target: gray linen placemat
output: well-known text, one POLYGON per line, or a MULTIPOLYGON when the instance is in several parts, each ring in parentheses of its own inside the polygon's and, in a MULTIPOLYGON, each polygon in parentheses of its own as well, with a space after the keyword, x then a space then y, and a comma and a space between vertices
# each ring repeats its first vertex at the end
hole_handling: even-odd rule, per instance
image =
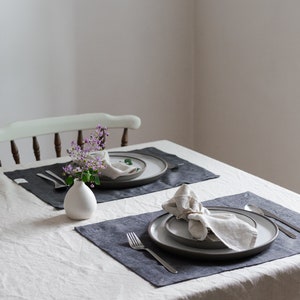
MULTIPOLYGON (((102 189, 96 186, 93 190, 98 203, 146 194, 174 187, 179 186, 184 183, 193 183, 215 178, 220 177, 205 169, 178 157, 178 156, 164 152, 154 147, 149 147, 143 149, 125 152, 123 153, 128 153, 133 152, 143 154, 151 155, 159 157, 172 164, 184 164, 176 169, 168 170, 164 175, 154 182, 136 187, 117 189, 102 189)), ((52 165, 22 170, 18 170, 10 172, 5 172, 4 174, 13 180, 19 178, 24 178, 29 182, 20 184, 27 190, 34 194, 40 199, 58 209, 63 209, 63 203, 66 191, 59 191, 52 188, 53 184, 37 176, 36 173, 44 173, 44 171, 48 169, 57 174, 62 174, 62 167, 66 164, 54 164, 52 165)))
MULTIPOLYGON (((297 239, 292 239, 280 232, 278 236, 268 249, 252 257, 237 260, 223 261, 204 261, 193 259, 189 259, 165 251, 159 248, 150 238, 147 231, 148 224, 158 216, 165 213, 163 210, 158 212, 148 213, 126 217, 78 227, 75 228, 76 231, 124 265, 143 278, 155 286, 160 287, 191 279, 212 275, 222 272, 255 265, 274 260, 294 255, 300 253, 300 234, 290 229, 297 235, 297 239), (168 272, 145 251, 137 251, 130 248, 127 241, 126 233, 133 231, 140 237, 144 244, 152 249, 178 270, 178 274, 173 274, 168 272)), ((223 197, 204 202, 204 206, 223 206, 237 208, 243 208, 245 204, 250 203, 257 205, 279 215, 294 224, 299 226, 300 215, 296 213, 250 192, 223 197)))

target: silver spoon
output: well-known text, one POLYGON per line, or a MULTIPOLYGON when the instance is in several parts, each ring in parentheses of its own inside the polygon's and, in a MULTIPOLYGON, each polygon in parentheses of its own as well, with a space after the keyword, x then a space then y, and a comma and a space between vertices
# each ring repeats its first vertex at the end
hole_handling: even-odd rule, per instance
POLYGON ((269 217, 281 222, 282 223, 286 225, 291 228, 300 233, 300 227, 293 224, 292 224, 286 220, 284 219, 283 219, 277 215, 274 214, 262 208, 260 209, 264 212, 265 216, 269 217))
POLYGON ((37 173, 36 175, 50 181, 54 183, 54 188, 58 190, 61 189, 66 189, 68 186, 65 184, 61 184, 55 180, 41 173, 37 173))
MULTIPOLYGON (((245 210, 254 212, 260 215, 265 216, 264 212, 258 207, 255 206, 250 204, 246 204, 244 208, 245 210)), ((296 235, 295 235, 280 225, 276 223, 277 226, 280 231, 281 231, 291 238, 296 239, 296 235)))

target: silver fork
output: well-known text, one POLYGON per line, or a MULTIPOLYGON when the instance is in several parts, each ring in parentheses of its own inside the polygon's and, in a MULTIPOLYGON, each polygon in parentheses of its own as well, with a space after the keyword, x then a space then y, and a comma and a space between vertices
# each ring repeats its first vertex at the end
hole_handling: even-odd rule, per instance
POLYGON ((54 188, 58 190, 61 189, 66 189, 68 186, 65 184, 61 184, 55 180, 41 173, 37 173, 36 175, 50 181, 54 183, 54 188))
POLYGON ((155 253, 150 249, 145 247, 138 237, 134 232, 131 232, 126 234, 130 247, 134 249, 135 250, 144 250, 151 254, 154 258, 158 261, 170 272, 175 274, 179 272, 176 270, 171 266, 164 260, 155 253))

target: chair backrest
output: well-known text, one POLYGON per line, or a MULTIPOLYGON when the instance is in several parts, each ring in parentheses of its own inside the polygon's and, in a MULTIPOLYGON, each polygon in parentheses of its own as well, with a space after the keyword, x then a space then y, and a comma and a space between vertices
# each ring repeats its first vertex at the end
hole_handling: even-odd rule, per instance
POLYGON ((121 139, 121 146, 126 146, 128 143, 128 129, 137 129, 141 126, 141 121, 139 117, 132 115, 112 115, 104 113, 85 113, 87 114, 68 115, 66 116, 52 117, 22 121, 13 122, 4 127, 0 128, 0 142, 4 142, 9 141, 11 145, 11 151, 16 164, 20 164, 20 158, 18 149, 15 140, 25 138, 32 138, 33 144, 33 149, 36 160, 40 160, 40 147, 36 136, 54 134, 54 144, 57 158, 61 156, 61 142, 60 133, 74 131, 78 131, 77 142, 81 146, 83 139, 82 131, 88 129, 95 129, 98 124, 104 127, 111 128, 123 128, 123 133, 121 139))

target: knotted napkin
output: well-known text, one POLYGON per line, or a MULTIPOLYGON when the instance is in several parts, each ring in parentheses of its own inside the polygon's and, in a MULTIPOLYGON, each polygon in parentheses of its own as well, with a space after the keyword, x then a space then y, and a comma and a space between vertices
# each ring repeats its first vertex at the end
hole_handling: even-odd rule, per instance
POLYGON ((137 169, 135 166, 126 164, 125 162, 111 162, 110 159, 108 151, 104 150, 101 151, 92 153, 89 157, 96 157, 94 156, 100 157, 103 162, 104 169, 101 169, 101 175, 113 179, 115 179, 121 176, 128 175, 136 171, 137 169))
POLYGON ((166 211, 174 215, 178 219, 185 219, 188 223, 188 229, 193 238, 201 241, 205 240, 210 229, 215 236, 228 247, 236 251, 242 251, 253 247, 257 237, 257 229, 246 222, 236 217, 236 215, 229 212, 219 213, 212 213, 206 208, 202 204, 198 199, 195 193, 190 188, 187 184, 183 184, 176 192, 172 198, 162 204, 162 208, 166 211))

